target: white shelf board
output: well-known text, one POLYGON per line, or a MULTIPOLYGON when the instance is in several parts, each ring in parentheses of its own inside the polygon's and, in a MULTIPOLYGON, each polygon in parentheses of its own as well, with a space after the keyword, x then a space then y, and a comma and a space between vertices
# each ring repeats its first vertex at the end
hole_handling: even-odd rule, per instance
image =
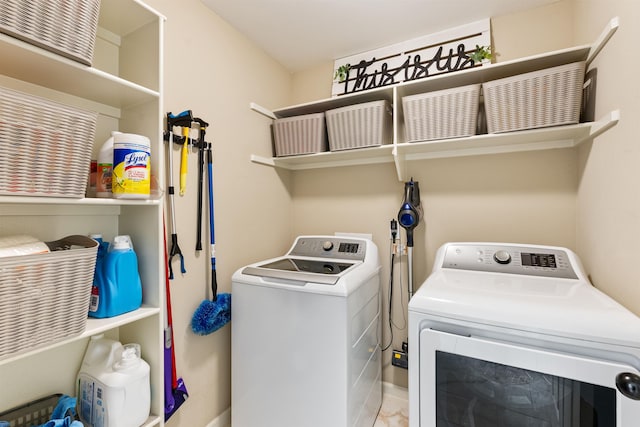
POLYGON ((473 84, 481 83, 525 73, 586 60, 591 48, 588 44, 521 58, 503 62, 483 65, 450 73, 441 74, 419 80, 401 83, 396 86, 400 97, 473 84))
POLYGON ((53 197, 39 197, 2 195, 0 199, 1 204, 39 205, 64 205, 87 206, 123 206, 127 205, 156 206, 161 204, 162 200, 161 196, 155 197, 148 199, 126 199, 104 198, 75 198, 53 197))
POLYGON ((479 155, 576 147, 583 142, 594 138, 614 126, 619 120, 619 111, 615 110, 596 122, 536 129, 506 133, 477 135, 469 137, 405 143, 369 148, 295 156, 268 158, 252 155, 250 160, 256 163, 291 170, 300 170, 342 166, 352 166, 379 163, 395 162, 399 180, 405 180, 404 165, 405 161, 479 155))
POLYGON ((5 359, 0 360, 0 366, 23 358, 77 341, 125 325, 130 324, 134 322, 160 313, 160 309, 153 307, 142 307, 134 311, 110 318, 102 319, 98 319, 88 318, 85 330, 82 334, 72 337, 47 345, 42 346, 29 351, 23 352, 10 356, 5 359))
POLYGON ((593 123, 582 123, 580 124, 515 132, 495 134, 486 134, 469 137, 398 144, 397 154, 409 160, 414 160, 501 153, 510 152, 540 150, 555 148, 573 147, 581 140, 589 135, 593 123))
POLYGON ((325 152, 313 154, 282 157, 273 157, 269 158, 255 155, 251 155, 251 161, 255 163, 291 170, 300 170, 342 166, 348 166, 369 164, 393 162, 392 151, 394 146, 390 144, 377 147, 364 148, 332 152, 325 152))
POLYGON ((152 101, 159 98, 159 92, 131 82, 97 69, 79 63, 4 34, 0 34, 0 51, 7 60, 0 61, 0 74, 41 86, 118 108, 122 108, 152 101))
POLYGON ((392 101, 393 93, 393 86, 380 88, 336 97, 289 107, 278 109, 273 112, 278 118, 282 118, 300 115, 318 113, 337 108, 363 103, 383 100, 392 101))
MULTIPOLYGON (((480 83, 580 61, 591 61, 604 46, 619 27, 618 18, 613 18, 593 45, 583 45, 506 61, 428 77, 395 85, 274 110, 273 115, 278 118, 322 112, 339 107, 382 99, 391 100, 394 104, 394 144, 371 149, 358 149, 342 152, 331 152, 297 156, 266 158, 252 154, 251 162, 292 170, 297 170, 379 163, 394 162, 399 180, 405 180, 406 161, 415 160, 539 150, 574 147, 605 132, 618 122, 620 114, 617 109, 596 122, 487 135, 476 135, 471 137, 407 143, 398 140, 398 128, 402 122, 402 97, 422 93, 480 83)), ((252 103, 254 110, 271 118, 271 112, 252 103)))

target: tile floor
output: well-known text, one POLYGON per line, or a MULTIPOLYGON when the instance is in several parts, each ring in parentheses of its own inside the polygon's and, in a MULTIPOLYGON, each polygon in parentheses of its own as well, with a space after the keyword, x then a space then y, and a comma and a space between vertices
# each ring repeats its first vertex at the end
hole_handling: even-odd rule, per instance
POLYGON ((406 390, 394 387, 390 389, 388 387, 384 387, 382 405, 375 423, 373 427, 408 427, 408 396, 406 390))
MULTIPOLYGON (((373 427, 408 427, 408 395, 407 390, 398 387, 383 385, 383 395, 381 408, 373 427)), ((225 424, 224 427, 231 427, 231 423, 225 424)))

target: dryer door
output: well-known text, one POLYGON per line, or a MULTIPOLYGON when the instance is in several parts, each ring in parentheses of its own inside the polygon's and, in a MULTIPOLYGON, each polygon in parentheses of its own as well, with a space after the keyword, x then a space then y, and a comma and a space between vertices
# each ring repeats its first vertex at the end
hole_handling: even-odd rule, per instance
POLYGON ((420 427, 472 426, 477 427, 589 427, 602 426, 637 427, 640 419, 640 401, 625 396, 616 388, 616 378, 622 373, 637 375, 638 370, 621 364, 474 337, 457 335, 425 328, 420 334, 419 403, 420 427))

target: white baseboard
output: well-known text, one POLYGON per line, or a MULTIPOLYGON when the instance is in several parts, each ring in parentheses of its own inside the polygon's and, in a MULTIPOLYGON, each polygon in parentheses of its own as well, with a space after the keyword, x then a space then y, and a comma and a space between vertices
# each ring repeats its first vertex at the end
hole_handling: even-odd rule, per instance
POLYGON ((230 427, 231 425, 231 408, 229 407, 221 414, 216 418, 207 424, 206 427, 230 427))

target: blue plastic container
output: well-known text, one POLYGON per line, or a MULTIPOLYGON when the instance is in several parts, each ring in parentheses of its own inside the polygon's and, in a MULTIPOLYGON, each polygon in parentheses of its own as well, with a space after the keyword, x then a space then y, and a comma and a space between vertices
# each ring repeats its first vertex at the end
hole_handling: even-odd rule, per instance
POLYGON ((100 254, 101 245, 99 249, 89 312, 89 317, 102 318, 112 317, 135 310, 141 306, 142 300, 142 288, 139 274, 137 257, 129 236, 116 236, 110 249, 105 251, 101 261, 100 254))

